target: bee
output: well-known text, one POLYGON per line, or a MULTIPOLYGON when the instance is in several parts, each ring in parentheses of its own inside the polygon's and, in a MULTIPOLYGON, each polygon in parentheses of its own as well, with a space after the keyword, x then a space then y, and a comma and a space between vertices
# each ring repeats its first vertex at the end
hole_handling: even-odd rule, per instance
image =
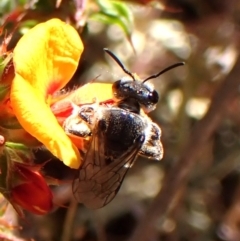
POLYGON ((114 103, 110 105, 107 103, 97 103, 97 102, 76 107, 75 114, 67 119, 64 126, 65 132, 85 138, 89 138, 89 144, 83 159, 83 164, 80 168, 77 176, 73 182, 73 193, 77 201, 92 209, 97 209, 105 206, 115 197, 119 190, 126 174, 130 167, 131 167, 139 154, 151 159, 161 160, 163 156, 163 147, 161 141, 161 128, 149 118, 146 113, 154 110, 159 99, 159 95, 152 85, 146 82, 151 79, 156 78, 165 72, 171 69, 184 64, 185 63, 178 63, 171 66, 156 74, 149 77, 142 81, 124 67, 120 60, 109 49, 104 49, 119 65, 122 69, 131 79, 128 78, 119 80, 113 83, 112 87, 114 103))

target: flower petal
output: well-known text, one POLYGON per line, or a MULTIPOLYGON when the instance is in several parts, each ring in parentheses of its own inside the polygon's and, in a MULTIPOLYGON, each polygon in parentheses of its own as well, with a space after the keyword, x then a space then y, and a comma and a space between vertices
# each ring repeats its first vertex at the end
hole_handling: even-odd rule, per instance
POLYGON ((14 50, 13 58, 15 70, 15 77, 12 84, 10 97, 13 110, 22 127, 46 146, 50 151, 67 165, 73 168, 78 168, 80 164, 80 156, 78 150, 71 142, 57 121, 48 104, 49 95, 65 86, 76 70, 83 48, 81 40, 78 34, 73 27, 57 19, 53 19, 44 23, 38 24, 20 39, 14 50))
POLYGON ((112 84, 110 83, 90 83, 83 86, 75 91, 70 98, 76 104, 91 103, 95 100, 93 99, 94 97, 96 101, 101 102, 108 100, 113 98, 112 89, 112 84))
POLYGON ((44 178, 40 172, 32 170, 26 166, 16 163, 15 164, 12 170, 11 177, 12 179, 10 183, 11 187, 9 191, 10 193, 10 201, 14 204, 18 204, 23 208, 33 213, 41 215, 45 214, 51 211, 53 205, 52 198, 53 200, 53 195, 44 178))
POLYGON ((67 109, 67 103, 72 102, 77 105, 93 103, 94 101, 101 102, 112 99, 113 98, 112 89, 112 84, 110 83, 88 83, 78 88, 71 92, 64 95, 61 95, 56 97, 51 100, 52 103, 51 108, 55 115, 56 117, 57 112, 61 110, 61 104, 63 109, 67 109))

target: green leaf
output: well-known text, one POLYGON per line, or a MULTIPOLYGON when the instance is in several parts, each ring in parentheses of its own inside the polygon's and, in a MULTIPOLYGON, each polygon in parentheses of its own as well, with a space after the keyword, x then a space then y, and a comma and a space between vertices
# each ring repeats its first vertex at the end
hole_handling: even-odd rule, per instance
POLYGON ((0 180, 0 191, 4 196, 6 191, 7 189, 8 191, 8 187, 9 183, 8 184, 9 178, 9 166, 11 163, 11 161, 8 154, 4 150, 4 152, 0 154, 0 167, 1 171, 0 180))
POLYGON ((1 16, 9 12, 10 12, 16 8, 16 3, 14 1, 10 0, 1 0, 0 3, 0 16, 1 16))
POLYGON ((118 1, 100 0, 96 0, 96 4, 97 3, 100 10, 100 11, 91 15, 90 18, 91 19, 102 22, 106 24, 116 24, 122 28, 126 35, 130 36, 133 28, 133 15, 129 8, 125 3, 118 1))
POLYGON ((40 11, 42 11, 45 13, 43 14, 50 13, 55 10, 55 6, 56 2, 55 0, 37 0, 36 2, 35 0, 34 7, 35 8, 40 11))
POLYGON ((29 148, 25 145, 21 143, 10 142, 6 142, 5 145, 5 146, 13 149, 25 151, 29 150, 29 148))
POLYGON ((25 145, 20 143, 8 142, 5 143, 5 148, 7 153, 12 161, 18 162, 21 163, 32 163, 34 158, 33 154, 30 148, 29 148, 25 145))
MULTIPOLYGON (((14 75, 14 69, 10 70, 10 68, 12 61, 12 54, 7 54, 9 55, 5 56, 4 55, 0 57, 0 101, 4 98, 7 93, 9 92, 11 83, 12 83, 12 78, 14 77, 11 77, 12 76, 14 75), (9 75, 10 77, 9 79, 9 75), (11 74, 12 72, 12 75, 11 74)), ((12 65, 13 67, 13 64, 12 65)))

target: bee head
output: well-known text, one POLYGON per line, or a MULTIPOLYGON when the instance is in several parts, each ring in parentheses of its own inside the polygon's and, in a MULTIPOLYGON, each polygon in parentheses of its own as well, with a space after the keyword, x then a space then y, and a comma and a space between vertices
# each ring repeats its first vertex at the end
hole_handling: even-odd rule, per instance
POLYGON ((131 80, 123 78, 123 79, 117 81, 113 83, 112 88, 113 93, 114 97, 118 100, 122 100, 126 99, 131 98, 135 99, 143 109, 145 113, 147 113, 155 109, 157 102, 158 104, 159 97, 158 93, 150 83, 144 83, 138 80, 131 80))
POLYGON ((119 60, 117 56, 112 53, 111 51, 104 47, 104 51, 110 55, 119 65, 126 74, 132 78, 131 80, 124 78, 113 83, 113 84, 112 88, 114 97, 118 100, 123 100, 128 98, 132 98, 136 100, 143 109, 145 113, 147 113, 155 109, 157 102, 158 104, 159 96, 153 85, 147 81, 151 79, 159 77, 162 74, 173 68, 180 66, 185 64, 183 62, 174 64, 168 67, 156 74, 150 76, 142 81, 137 78, 134 74, 127 70, 120 60, 119 60))

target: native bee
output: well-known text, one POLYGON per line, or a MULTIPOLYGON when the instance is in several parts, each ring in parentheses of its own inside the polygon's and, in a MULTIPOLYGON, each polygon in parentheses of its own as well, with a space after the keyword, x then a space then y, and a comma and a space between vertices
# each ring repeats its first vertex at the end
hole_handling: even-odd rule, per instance
POLYGON ((131 167, 139 154, 152 159, 161 160, 163 156, 163 149, 161 141, 161 128, 155 123, 145 114, 153 110, 158 102, 159 97, 157 92, 152 85, 148 84, 148 80, 156 78, 166 71, 178 66, 183 65, 183 63, 177 63, 165 69, 157 74, 153 75, 142 81, 136 78, 136 76, 127 70, 116 56, 109 49, 104 49, 119 65, 122 69, 131 79, 122 79, 113 83, 112 87, 114 103, 110 105, 107 103, 97 103, 89 104, 76 107, 75 115, 69 117, 66 121, 64 126, 65 132, 89 139, 89 144, 85 154, 83 164, 80 168, 77 176, 73 182, 73 193, 77 201, 92 209, 101 208, 110 202, 115 196, 119 190, 126 174, 130 167, 131 167))

